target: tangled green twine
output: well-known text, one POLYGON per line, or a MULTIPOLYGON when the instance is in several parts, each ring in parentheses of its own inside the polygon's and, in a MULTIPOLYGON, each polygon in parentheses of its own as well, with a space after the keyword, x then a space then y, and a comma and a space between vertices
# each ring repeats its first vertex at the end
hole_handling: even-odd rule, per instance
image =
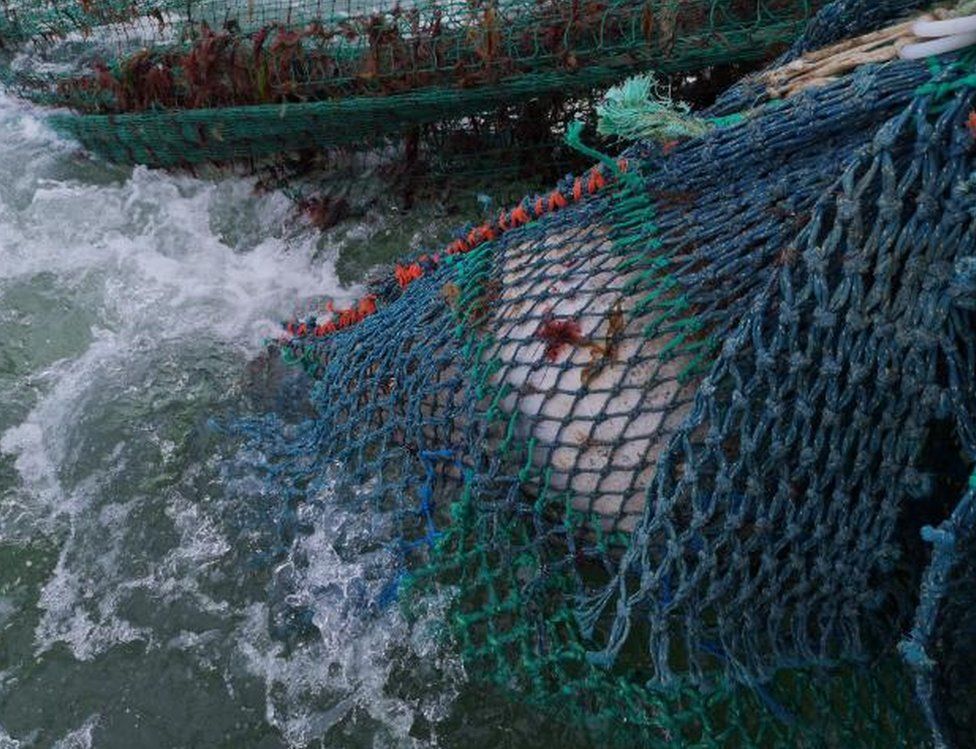
POLYGON ((603 135, 615 136, 627 140, 649 139, 662 140, 695 137, 705 134, 711 126, 708 122, 691 114, 688 104, 674 102, 652 74, 642 74, 630 78, 619 85, 609 89, 596 109, 598 117, 597 132, 603 135))

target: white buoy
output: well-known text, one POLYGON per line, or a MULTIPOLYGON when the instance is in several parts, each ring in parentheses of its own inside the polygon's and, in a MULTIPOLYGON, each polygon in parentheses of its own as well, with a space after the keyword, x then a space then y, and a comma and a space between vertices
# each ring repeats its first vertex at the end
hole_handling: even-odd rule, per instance
POLYGON ((633 315, 637 297, 624 288, 634 275, 622 269, 625 258, 615 252, 604 228, 591 227, 572 234, 562 233, 506 248, 501 267, 502 289, 491 305, 483 326, 498 343, 483 355, 502 364, 491 380, 497 387, 507 383, 512 392, 500 404, 508 415, 518 410, 517 438, 534 441, 533 464, 540 472, 549 471, 549 491, 570 492, 574 509, 599 514, 606 530, 631 531, 644 508, 646 490, 653 477, 656 460, 690 409, 695 383, 678 384, 677 376, 689 361, 680 355, 664 363, 659 356, 670 337, 647 338, 643 333, 651 318, 633 315), (562 326, 572 342, 546 339, 545 319, 562 326), (607 357, 608 337, 619 341, 607 357))

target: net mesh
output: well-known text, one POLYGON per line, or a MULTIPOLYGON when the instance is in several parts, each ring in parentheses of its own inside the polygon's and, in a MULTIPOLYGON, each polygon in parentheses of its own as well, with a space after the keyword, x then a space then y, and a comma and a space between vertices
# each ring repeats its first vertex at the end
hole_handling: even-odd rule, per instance
POLYGON ((563 2, 532 0, 425 0, 381 6, 350 2, 244 2, 201 0, 128 3, 100 0, 18 3, 10 0, 0 8, 0 38, 11 50, 5 75, 7 85, 33 101, 75 110, 51 117, 55 127, 111 160, 166 166, 259 157, 294 149, 296 143, 318 148, 362 140, 547 94, 585 90, 608 83, 640 65, 669 73, 766 57, 793 40, 817 3, 812 0, 691 0, 624 0, 563 2))
MULTIPOLYGON (((611 739, 652 745, 963 746, 974 730, 972 707, 974 490, 976 357, 976 216, 973 180, 975 57, 970 53, 935 60, 871 65, 785 100, 763 102, 756 79, 737 86, 700 120, 707 133, 663 146, 647 142, 463 235, 445 251, 408 259, 352 309, 327 308, 290 326, 280 351, 311 375, 314 418, 286 435, 275 421, 250 431, 275 468, 271 483, 293 508, 337 465, 372 519, 371 549, 385 551, 392 572, 376 575, 373 602, 379 607, 400 596, 420 606, 429 590, 450 591, 453 603, 446 627, 472 674, 611 739)), ((818 45, 871 29, 914 4, 847 2, 831 5, 810 29, 818 45)))

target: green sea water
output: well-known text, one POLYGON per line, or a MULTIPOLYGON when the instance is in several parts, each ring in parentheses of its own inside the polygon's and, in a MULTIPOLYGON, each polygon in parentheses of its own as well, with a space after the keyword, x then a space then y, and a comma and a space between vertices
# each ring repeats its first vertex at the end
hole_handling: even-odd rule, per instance
POLYGON ((280 564, 254 565, 268 536, 263 510, 270 502, 235 466, 240 446, 215 424, 269 407, 249 388, 248 367, 282 318, 324 296, 348 301, 359 289, 338 283, 337 265, 355 278, 403 242, 417 240, 394 211, 325 236, 297 221, 293 204, 277 193, 255 196, 249 179, 227 176, 209 179, 117 168, 94 162, 49 132, 31 111, 0 97, 0 749, 39 747, 470 747, 575 745, 565 728, 469 683, 449 644, 435 636, 443 601, 427 601, 429 614, 408 626, 395 608, 367 617, 354 605, 364 562, 342 552, 340 538, 364 532, 360 518, 329 498, 305 520, 314 528, 280 564), (282 580, 313 612, 314 636, 289 649, 271 636, 272 604, 282 580))

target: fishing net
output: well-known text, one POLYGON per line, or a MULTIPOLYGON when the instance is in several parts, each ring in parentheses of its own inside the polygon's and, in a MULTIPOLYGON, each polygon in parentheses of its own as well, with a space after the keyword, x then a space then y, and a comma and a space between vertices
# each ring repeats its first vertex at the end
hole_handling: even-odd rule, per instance
POLYGON ((761 60, 793 40, 817 3, 812 0, 617 0, 564 2, 553 0, 421 0, 380 5, 351 2, 243 2, 204 0, 156 0, 137 4, 100 0, 29 3, 9 0, 0 8, 0 41, 10 49, 5 75, 7 86, 33 101, 74 110, 51 117, 55 127, 111 160, 167 166, 258 157, 302 147, 319 148, 360 141, 554 92, 582 91, 611 82, 637 66, 667 71, 686 71, 745 60, 761 60))
MULTIPOLYGON (((499 207, 513 204, 523 197, 557 182, 565 174, 585 170, 590 158, 567 144, 562 136, 574 121, 596 122, 595 106, 600 102, 599 93, 580 95, 551 95, 517 102, 482 113, 426 124, 402 136, 365 148, 355 145, 318 151, 308 149, 265 160, 249 171, 257 176, 256 185, 259 190, 275 190, 291 197, 310 223, 323 230, 345 247, 336 268, 342 282, 359 280, 372 265, 402 257, 406 247, 417 248, 435 245, 460 225, 496 214, 499 207), (382 220, 392 214, 396 221, 382 220), (346 219, 356 219, 353 227, 346 219)), ((658 76, 659 85, 666 86, 676 99, 708 106, 730 81, 742 78, 744 65, 731 65, 686 75, 658 76)), ((585 139, 603 148, 615 147, 615 135, 599 133, 592 125, 585 129, 585 139)))
POLYGON ((432 244, 463 221, 475 221, 494 207, 513 203, 529 192, 546 187, 568 171, 587 167, 587 158, 564 143, 562 135, 575 118, 593 114, 593 97, 550 96, 512 104, 490 112, 428 124, 400 138, 367 149, 355 146, 285 154, 257 165, 258 188, 279 191, 293 198, 315 226, 326 230, 348 215, 367 222, 380 213, 397 212, 397 227, 405 231, 389 249, 389 254, 381 252, 375 237, 363 251, 377 263, 378 254, 388 260, 401 255, 411 235, 419 228, 428 228, 424 244, 432 244))
MULTIPOLYGON (((599 164, 479 226, 469 227, 444 249, 404 259, 350 308, 325 307, 289 324, 279 351, 309 374, 312 418, 287 428, 277 419, 253 422, 247 430, 273 495, 293 519, 328 486, 361 508, 370 530, 359 551, 377 561, 364 598, 379 608, 398 598, 418 607, 435 591, 452 597, 445 628, 472 674, 611 740, 671 746, 965 746, 974 734, 972 682, 976 460, 976 170, 976 55, 966 52, 934 59, 858 65, 780 99, 776 74, 766 73, 741 83, 701 115, 650 101, 627 117, 668 140, 639 142, 613 160, 569 138, 599 164)), ((830 5, 784 59, 886 25, 921 3, 843 1, 830 5)), ((629 102, 632 91, 606 103, 611 124, 625 121, 610 105, 629 102)))

